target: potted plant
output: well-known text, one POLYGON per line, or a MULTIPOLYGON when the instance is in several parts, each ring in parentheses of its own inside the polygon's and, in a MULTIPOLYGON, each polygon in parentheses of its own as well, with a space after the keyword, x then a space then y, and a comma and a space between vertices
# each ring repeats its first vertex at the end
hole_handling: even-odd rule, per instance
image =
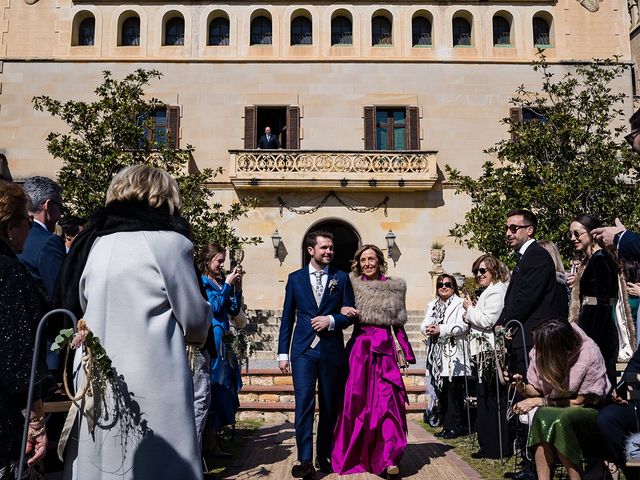
POLYGON ((434 241, 431 246, 431 260, 433 264, 435 273, 440 273, 444 272, 442 267, 442 263, 445 257, 445 250, 443 249, 444 245, 440 242, 434 241))

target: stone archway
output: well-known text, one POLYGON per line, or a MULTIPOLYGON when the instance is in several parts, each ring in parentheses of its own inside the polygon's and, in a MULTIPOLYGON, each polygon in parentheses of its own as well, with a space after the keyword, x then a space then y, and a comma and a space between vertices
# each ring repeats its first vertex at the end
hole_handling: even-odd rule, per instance
POLYGON ((302 251, 303 267, 309 263, 310 259, 305 242, 306 236, 310 231, 321 230, 329 232, 334 235, 334 258, 332 264, 335 268, 346 272, 350 272, 352 260, 356 251, 360 245, 360 236, 352 226, 345 222, 337 220, 326 220, 313 225, 305 234, 303 240, 302 251))

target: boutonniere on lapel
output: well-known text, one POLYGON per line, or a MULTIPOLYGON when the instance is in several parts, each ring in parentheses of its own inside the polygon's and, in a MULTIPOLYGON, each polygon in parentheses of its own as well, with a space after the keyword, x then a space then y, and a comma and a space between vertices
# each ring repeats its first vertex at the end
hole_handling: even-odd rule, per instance
POLYGON ((328 287, 331 295, 338 284, 338 280, 336 278, 332 278, 329 282, 328 287))

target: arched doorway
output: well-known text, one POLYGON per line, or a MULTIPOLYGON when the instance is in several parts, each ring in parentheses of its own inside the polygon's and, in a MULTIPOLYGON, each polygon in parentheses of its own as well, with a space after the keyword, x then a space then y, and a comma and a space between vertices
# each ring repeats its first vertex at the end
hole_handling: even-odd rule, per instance
MULTIPOLYGON (((332 264, 335 268, 346 272, 350 272, 352 260, 356 251, 360 245, 360 237, 353 227, 346 223, 338 220, 327 220, 316 224, 306 232, 308 233, 312 231, 321 230, 329 232, 334 235, 334 258, 332 264)), ((306 246, 306 234, 304 235, 302 248, 303 252, 303 266, 308 265, 310 258, 306 246)))

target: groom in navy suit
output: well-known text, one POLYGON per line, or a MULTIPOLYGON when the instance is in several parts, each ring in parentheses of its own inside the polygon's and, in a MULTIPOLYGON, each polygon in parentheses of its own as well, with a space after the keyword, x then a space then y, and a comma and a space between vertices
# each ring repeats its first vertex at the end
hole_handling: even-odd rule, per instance
POLYGON ((316 450, 318 468, 327 473, 331 471, 330 461, 333 432, 343 395, 347 363, 342 330, 349 326, 353 321, 340 313, 341 307, 354 307, 354 293, 347 274, 329 266, 334 254, 333 235, 327 232, 316 231, 308 234, 306 240, 307 250, 311 258, 309 265, 290 274, 288 279, 279 336, 278 355, 279 368, 284 373, 293 375, 295 402, 295 428, 299 465, 293 466, 292 475, 296 478, 312 478, 316 471, 312 463, 313 453, 313 427, 315 404, 315 389, 318 382, 319 416, 316 450))

